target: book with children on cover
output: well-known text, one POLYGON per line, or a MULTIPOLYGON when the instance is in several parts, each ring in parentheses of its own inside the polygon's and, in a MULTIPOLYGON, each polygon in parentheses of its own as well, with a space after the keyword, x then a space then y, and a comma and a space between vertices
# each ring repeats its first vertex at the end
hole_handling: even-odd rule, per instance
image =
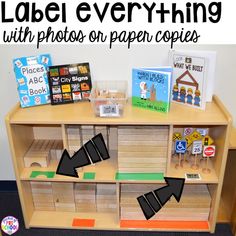
POLYGON ((50 94, 47 73, 47 67, 52 65, 51 58, 49 54, 43 54, 43 55, 24 57, 14 59, 13 62, 14 69, 17 85, 18 92, 20 100, 21 107, 27 107, 45 104, 50 103, 50 94))
POLYGON ((173 69, 173 81, 171 90, 172 94, 172 101, 182 104, 184 104, 192 107, 197 108, 205 109, 206 101, 206 61, 204 57, 200 57, 196 56, 186 55, 176 52, 174 52, 172 56, 171 61, 173 69))
POLYGON ((171 50, 169 56, 170 66, 174 67, 173 68, 173 79, 171 91, 172 93, 172 101, 182 104, 201 109, 205 109, 206 102, 211 102, 213 93, 215 72, 216 52, 204 51, 173 50, 171 50))
POLYGON ((169 111, 170 105, 170 91, 171 83, 172 67, 162 67, 158 68, 148 68, 132 69, 132 105, 150 110, 167 113, 169 111))

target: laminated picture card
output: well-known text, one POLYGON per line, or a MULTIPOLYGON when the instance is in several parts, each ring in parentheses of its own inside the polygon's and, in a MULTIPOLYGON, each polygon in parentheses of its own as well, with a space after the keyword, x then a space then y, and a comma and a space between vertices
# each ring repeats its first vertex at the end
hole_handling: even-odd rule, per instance
POLYGON ((50 103, 50 94, 48 81, 47 74, 47 67, 52 65, 51 58, 49 54, 42 55, 17 58, 13 60, 13 65, 17 84, 17 88, 20 100, 21 107, 27 107, 45 104, 50 103))

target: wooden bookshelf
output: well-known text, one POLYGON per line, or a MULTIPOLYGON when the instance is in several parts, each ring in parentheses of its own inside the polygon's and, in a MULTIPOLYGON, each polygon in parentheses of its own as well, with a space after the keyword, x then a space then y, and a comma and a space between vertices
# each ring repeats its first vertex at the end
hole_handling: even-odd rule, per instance
MULTIPOLYGON (((198 231, 214 232, 219 208, 224 173, 226 164, 231 126, 231 117, 219 99, 215 95, 213 101, 207 104, 205 111, 182 106, 178 104, 172 104, 169 114, 163 114, 132 107, 130 102, 125 106, 124 115, 120 118, 95 118, 90 102, 85 102, 56 106, 47 105, 21 109, 18 104, 6 115, 6 123, 18 189, 26 228, 36 227, 108 230, 198 231), (197 173, 185 165, 182 169, 174 169, 172 151, 173 146, 172 135, 175 130, 184 127, 200 128, 205 127, 209 128, 209 133, 214 139, 217 150, 217 154, 210 162, 211 173, 205 174, 198 170, 201 174, 201 180, 186 181, 186 186, 196 185, 202 189, 207 189, 209 210, 205 207, 203 212, 193 204, 194 198, 188 196, 188 190, 185 196, 184 208, 171 198, 175 212, 173 216, 163 213, 163 218, 146 220, 141 218, 123 219, 121 199, 125 196, 121 188, 130 184, 136 184, 140 190, 145 189, 152 184, 165 186, 164 177, 184 177, 186 173, 197 173), (56 171, 61 151, 59 146, 38 152, 38 143, 43 146, 58 142, 65 148, 71 152, 82 145, 80 138, 89 139, 92 134, 91 129, 96 130, 96 128, 105 134, 111 158, 96 164, 77 169, 79 178, 57 175, 56 171), (90 212, 83 212, 86 207, 79 199, 75 200, 71 193, 75 192, 76 184, 94 184, 96 191, 84 190, 91 202, 90 212), (40 153, 43 167, 37 161, 37 154, 31 164, 30 154, 34 153, 34 147, 36 147, 36 154, 40 153), (141 134, 135 134, 142 129, 146 130, 146 142, 142 141, 141 134), (121 126, 131 129, 129 136, 119 131, 121 126), (158 130, 157 134, 152 134, 148 135, 149 130, 158 130), (199 215, 190 213, 195 209, 199 211, 199 215), (150 155, 150 160, 146 160, 146 154, 150 155), (38 190, 31 186, 41 186, 38 190), (65 188, 62 193, 58 190, 65 188), (188 207, 192 209, 189 213, 188 207), (49 199, 50 204, 45 200, 49 199), (85 130, 81 132, 85 125, 85 130), (124 173, 128 171, 133 173, 124 173), (75 133, 79 130, 79 134, 75 133), (176 217, 179 213, 180 217, 176 217)), ((139 191, 130 196, 138 197, 139 191)), ((127 215, 132 208, 128 206, 127 215)))
POLYGON ((227 160, 223 184, 220 204, 218 218, 218 222, 230 223, 231 224, 234 235, 236 234, 236 187, 234 181, 233 181, 236 177, 236 171, 235 173, 236 167, 236 128, 232 128, 231 132, 229 145, 228 158, 227 160))

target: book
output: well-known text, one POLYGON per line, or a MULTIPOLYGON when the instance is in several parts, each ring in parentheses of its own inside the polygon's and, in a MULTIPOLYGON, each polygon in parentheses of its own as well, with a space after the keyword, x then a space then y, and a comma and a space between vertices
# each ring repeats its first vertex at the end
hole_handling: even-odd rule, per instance
POLYGON ((186 104, 189 106, 205 109, 206 102, 211 102, 213 94, 214 86, 215 74, 216 56, 216 52, 212 51, 171 50, 169 54, 169 60, 170 64, 173 68, 173 73, 172 96, 172 101, 181 103, 182 104, 186 104))
POLYGON ((132 105, 154 111, 161 112, 165 113, 169 111, 170 107, 170 92, 172 72, 172 67, 159 67, 155 68, 148 68, 132 69, 132 105))
POLYGON ((92 87, 89 63, 78 63, 76 64, 71 64, 63 65, 51 66, 48 68, 49 88, 50 86, 51 104, 53 105, 71 103, 89 99, 92 87))
POLYGON ((14 70, 17 84, 17 88, 19 96, 21 107, 27 107, 39 105, 46 104, 50 103, 50 94, 47 75, 47 67, 52 65, 51 58, 49 54, 43 54, 43 55, 15 58, 13 61, 14 70))

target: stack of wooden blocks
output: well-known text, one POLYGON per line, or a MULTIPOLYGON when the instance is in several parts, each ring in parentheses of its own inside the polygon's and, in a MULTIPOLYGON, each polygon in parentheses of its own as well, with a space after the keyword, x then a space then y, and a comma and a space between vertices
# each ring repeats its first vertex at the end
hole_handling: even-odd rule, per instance
POLYGON ((193 221, 208 221, 210 209, 211 199, 211 197, 208 190, 207 185, 185 185, 183 191, 181 198, 179 203, 173 198, 165 204, 165 206, 158 212, 157 217, 163 220, 173 220, 187 221, 190 219, 193 221))
POLYGON ((69 152, 72 156, 74 153, 74 152, 78 151, 80 148, 82 143, 81 136, 80 126, 68 126, 67 129, 67 134, 68 146, 69 152))
POLYGON ((48 182, 30 181, 31 188, 33 199, 34 206, 35 210, 46 211, 54 211, 55 209, 54 201, 53 197, 52 186, 51 182, 48 182))
POLYGON ((137 172, 150 173, 155 173, 159 172, 164 173, 166 172, 167 152, 168 148, 168 144, 169 130, 167 126, 118 126, 118 166, 119 172, 133 173, 137 172))
POLYGON ((92 125, 82 125, 81 128, 82 139, 82 143, 83 145, 94 137, 95 133, 95 127, 92 125))
MULTIPOLYGON (((188 221, 190 219, 193 221, 207 221, 209 216, 210 209, 211 199, 209 192, 206 185, 185 185, 179 204, 173 197, 163 206, 161 210, 156 213, 157 214, 150 219, 157 220, 165 220, 188 221)), ((137 198, 138 197, 144 194, 162 187, 161 185, 153 184, 142 185, 138 184, 122 184, 121 189, 121 219, 128 219, 145 220, 144 215, 138 203, 137 198)))
POLYGON ((61 140, 34 140, 32 144, 27 152, 24 157, 24 161, 25 167, 30 167, 35 163, 41 166, 42 167, 46 167, 50 164, 50 159, 54 159, 59 160, 61 157, 63 146, 63 144, 61 140))
POLYGON ((62 140, 54 140, 53 144, 50 150, 50 158, 51 160, 55 160, 59 161, 61 158, 62 154, 64 147, 63 149, 63 144, 62 140))
POLYGON ((74 125, 72 126, 68 126, 67 129, 67 135, 69 151, 75 152, 79 150, 82 145, 83 145, 90 140, 96 135, 100 133, 102 133, 104 139, 107 146, 108 134, 107 126, 102 126, 84 125, 80 126, 78 125, 74 125))
POLYGON ((75 184, 74 193, 75 203, 76 207, 76 211, 81 212, 96 212, 96 184, 94 183, 77 183, 75 184))
POLYGON ((72 183, 64 183, 57 182, 53 183, 52 182, 53 196, 56 211, 61 211, 74 212, 75 210, 74 190, 74 184, 72 183))
POLYGON ((99 134, 100 133, 101 133, 104 139, 106 145, 108 149, 109 149, 108 145, 109 147, 108 140, 108 130, 107 126, 95 126, 95 135, 99 134))
POLYGON ((115 212, 117 208, 117 204, 116 189, 116 185, 114 184, 104 184, 98 183, 100 184, 97 184, 96 196, 97 212, 115 212))
POLYGON ((144 194, 153 190, 154 190, 161 186, 157 184, 121 184, 120 209, 120 211, 121 219, 134 220, 143 220, 147 219, 145 218, 137 200, 137 196, 138 197, 144 194))

